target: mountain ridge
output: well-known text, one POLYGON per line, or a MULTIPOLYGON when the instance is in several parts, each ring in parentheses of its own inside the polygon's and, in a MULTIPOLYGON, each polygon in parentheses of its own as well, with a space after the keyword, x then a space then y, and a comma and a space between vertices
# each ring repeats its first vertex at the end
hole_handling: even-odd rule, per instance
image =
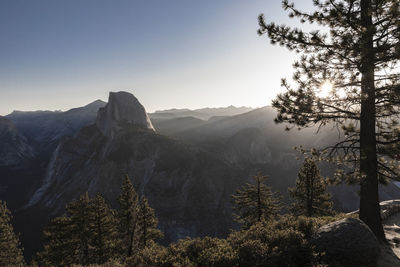
POLYGON ((96 100, 84 106, 76 108, 73 108, 64 112, 54 111, 20 111, 14 112, 6 116, 5 117, 14 123, 20 132, 30 140, 38 150, 54 150, 59 140, 65 136, 68 136, 76 134, 78 130, 84 126, 94 122, 99 108, 104 106, 106 103, 100 100, 96 100))
MULTIPOLYGON (((132 98, 133 106, 139 107, 138 111, 122 108, 125 104, 118 101, 111 104, 98 100, 82 107, 63 112, 31 112, 26 114, 16 112, 12 117, 17 131, 26 137, 27 143, 35 148, 36 156, 21 170, 11 170, 10 166, 0 167, 0 175, 4 178, 0 182, 0 198, 6 199, 16 211, 15 218, 27 255, 36 250, 42 227, 53 217, 62 214, 67 203, 86 191, 91 195, 100 192, 115 207, 119 207, 116 200, 124 175, 128 174, 140 195, 146 195, 160 220, 160 227, 166 234, 165 243, 187 236, 224 236, 227 229, 236 227, 231 218, 230 196, 254 174, 261 173, 270 177, 267 182, 272 189, 282 193, 284 200, 288 201, 287 188, 293 186, 301 163, 292 147, 300 144, 317 147, 338 138, 335 129, 324 128, 317 136, 315 129, 285 131, 285 125, 273 123, 277 111, 268 106, 231 116, 219 116, 215 114, 207 120, 194 117, 187 114, 160 113, 161 119, 156 119, 132 98), (38 236, 31 236, 33 226, 38 236)), ((357 187, 343 186, 330 189, 333 194, 336 209, 343 211, 355 210, 358 206, 357 187)), ((391 185, 379 188, 382 200, 400 196, 400 189, 391 185)), ((321 170, 324 175, 331 175, 330 170, 322 165, 321 170)), ((127 98, 124 92, 122 99, 127 98)))
MULTIPOLYGON (((128 174, 140 195, 146 195, 150 203, 154 207, 160 222, 160 228, 165 232, 165 242, 171 242, 187 236, 222 236, 235 226, 231 218, 230 196, 239 185, 238 172, 231 166, 206 151, 164 136, 157 133, 152 129, 136 123, 136 117, 129 120, 115 120, 111 124, 119 128, 111 133, 102 131, 101 124, 92 124, 82 128, 77 135, 66 138, 61 142, 50 163, 47 176, 42 185, 33 196, 27 210, 41 207, 42 212, 51 217, 62 214, 66 204, 81 194, 88 192, 93 195, 99 192, 115 206, 123 176, 128 174)), ((97 121, 103 116, 106 111, 99 111, 97 121)))
POLYGON ((232 116, 248 112, 255 109, 248 107, 243 106, 237 107, 231 105, 230 106, 213 108, 208 107, 197 109, 190 109, 186 108, 180 109, 176 109, 158 110, 148 115, 153 119, 163 119, 183 117, 189 117, 189 116, 197 118, 204 120, 207 120, 214 116, 232 116))

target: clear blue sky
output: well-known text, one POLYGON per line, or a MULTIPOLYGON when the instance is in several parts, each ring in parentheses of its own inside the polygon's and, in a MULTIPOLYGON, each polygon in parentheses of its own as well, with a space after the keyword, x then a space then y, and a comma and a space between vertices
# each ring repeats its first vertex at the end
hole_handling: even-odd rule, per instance
MULTIPOLYGON (((1 0, 0 5, 0 114, 5 115, 14 110, 63 110, 84 105, 97 99, 107 100, 108 92, 123 90, 133 92, 149 111, 170 108, 192 108, 225 106, 229 105, 258 107, 270 104, 271 99, 280 91, 280 77, 291 76, 294 54, 287 52, 285 48, 270 45, 266 37, 259 37, 256 32, 258 28, 257 15, 264 13, 268 21, 291 23, 278 0, 203 0, 199 1, 177 0, 64 0, 1 0)), ((300 6, 311 7, 311 0, 294 0, 300 6)))

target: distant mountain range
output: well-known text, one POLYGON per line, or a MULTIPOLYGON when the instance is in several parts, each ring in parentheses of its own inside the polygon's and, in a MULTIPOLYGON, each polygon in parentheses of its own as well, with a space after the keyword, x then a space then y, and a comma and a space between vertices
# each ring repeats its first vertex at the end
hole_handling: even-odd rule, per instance
MULTIPOLYGON (((317 134, 315 128, 285 131, 285 125, 278 125, 273 122, 277 112, 270 107, 254 109, 244 107, 208 108, 195 110, 173 109, 147 114, 145 109, 133 95, 125 92, 110 93, 108 104, 99 100, 85 106, 64 112, 52 112, 48 111, 26 112, 16 111, 0 119, 0 199, 6 200, 14 213, 15 221, 28 255, 32 254, 38 247, 42 227, 53 217, 62 214, 67 203, 86 191, 92 195, 100 191, 115 207, 123 176, 128 173, 139 194, 147 195, 160 221, 160 227, 165 233, 165 243, 187 236, 225 236, 227 229, 235 227, 231 215, 230 195, 254 174, 261 173, 269 176, 268 184, 275 190, 280 191, 287 202, 287 188, 294 185, 298 170, 302 162, 296 159, 297 155, 292 146, 321 147, 339 140, 337 128, 326 127, 317 134)), ((334 198, 335 208, 342 211, 350 211, 358 208, 357 187, 344 185, 330 188, 334 198)), ((391 184, 380 189, 381 200, 400 198, 400 189, 391 184)), ((332 167, 322 165, 323 175, 332 175, 332 167)))
POLYGON ((76 134, 82 127, 93 123, 97 115, 99 108, 103 107, 107 104, 101 100, 97 100, 83 107, 71 109, 65 112, 57 111, 15 111, 5 117, 14 123, 20 132, 35 146, 40 150, 57 145, 60 139, 65 136, 70 136, 76 134))
POLYGON ((247 107, 243 107, 227 106, 229 107, 213 108, 205 108, 192 110, 188 109, 173 109, 158 111, 148 114, 152 120, 162 120, 178 118, 187 117, 191 117, 203 120, 208 120, 214 117, 218 117, 233 116, 251 111, 254 109, 247 107))

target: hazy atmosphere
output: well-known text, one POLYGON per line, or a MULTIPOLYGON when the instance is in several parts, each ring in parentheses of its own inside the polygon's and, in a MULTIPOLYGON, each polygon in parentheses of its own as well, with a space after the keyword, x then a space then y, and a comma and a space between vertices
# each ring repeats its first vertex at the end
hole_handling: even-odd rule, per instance
MULTIPOLYGON (((263 0, 187 1, 180 0, 162 1, 130 1, 78 0, 66 1, 50 0, 34 1, 6 0, 0 2, 0 114, 5 115, 15 110, 64 110, 86 104, 95 99, 107 99, 108 91, 125 90, 134 93, 150 111, 169 108, 186 108, 215 107, 232 105, 258 107, 267 105, 280 89, 280 78, 285 77, 293 62, 293 54, 284 49, 271 46, 267 40, 257 35, 258 24, 257 17, 262 12, 269 19, 285 23, 290 21, 282 10, 280 1, 263 0)), ((310 1, 295 1, 299 7, 311 7, 310 1)))
POLYGON ((400 261, 400 0, 157 0, 0 0, 0 266, 33 267, 61 266, 92 267, 312 267, 399 267, 400 261))

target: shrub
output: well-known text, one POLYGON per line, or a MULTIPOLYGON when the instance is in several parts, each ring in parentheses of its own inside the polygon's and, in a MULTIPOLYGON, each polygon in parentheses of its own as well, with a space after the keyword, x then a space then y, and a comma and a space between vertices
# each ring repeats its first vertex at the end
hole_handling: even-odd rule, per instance
POLYGON ((158 244, 153 241, 149 241, 149 244, 145 247, 139 250, 136 250, 134 254, 126 260, 126 266, 164 266, 164 260, 166 256, 166 248, 158 244))
POLYGON ((187 238, 169 246, 167 249, 167 254, 164 262, 164 266, 236 266, 238 261, 237 257, 237 253, 230 245, 226 239, 222 239, 206 237, 202 239, 198 238, 194 239, 187 238))
POLYGON ((284 217, 283 219, 277 221, 263 222, 257 224, 246 230, 232 233, 227 239, 234 249, 238 251, 239 263, 240 266, 314 266, 316 263, 316 255, 312 247, 309 243, 304 233, 300 231, 300 226, 309 231, 308 227, 304 227, 304 222, 300 222, 296 220, 290 224, 288 219, 284 217))

